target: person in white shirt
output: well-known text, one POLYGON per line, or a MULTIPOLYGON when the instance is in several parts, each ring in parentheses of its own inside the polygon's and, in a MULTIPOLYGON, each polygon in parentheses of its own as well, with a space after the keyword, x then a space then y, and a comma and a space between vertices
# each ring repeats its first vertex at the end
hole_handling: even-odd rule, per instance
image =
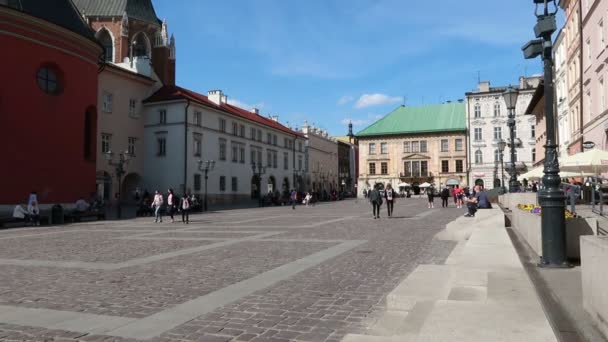
POLYGON ((155 191, 155 193, 153 201, 151 206, 155 211, 155 223, 159 222, 159 220, 162 224, 162 214, 161 210, 163 203, 163 196, 157 191, 155 191))
POLYGON ((182 223, 187 224, 189 223, 189 219, 190 203, 190 195, 185 195, 185 196, 181 198, 180 207, 182 215, 182 223))
POLYGON ((171 220, 172 223, 174 223, 174 217, 175 209, 177 206, 176 200, 173 189, 169 189, 168 191, 167 200, 167 209, 169 213, 171 220))
POLYGON ((386 184, 386 189, 384 193, 384 196, 386 200, 387 204, 388 217, 392 217, 394 205, 394 202, 396 197, 396 193, 392 187, 390 183, 386 184))
POLYGON ((34 200, 28 206, 28 212, 29 218, 33 226, 39 226, 40 224, 40 211, 38 206, 38 202, 34 200))
POLYGON ((76 200, 75 206, 75 210, 80 213, 85 212, 89 209, 90 206, 81 196, 77 202, 76 200))

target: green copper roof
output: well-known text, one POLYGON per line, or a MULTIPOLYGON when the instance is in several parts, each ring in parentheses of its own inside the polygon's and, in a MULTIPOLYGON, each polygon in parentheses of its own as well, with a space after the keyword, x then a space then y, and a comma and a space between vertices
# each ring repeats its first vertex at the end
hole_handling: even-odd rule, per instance
POLYGON ((357 136, 361 137, 365 136, 422 133, 446 131, 462 131, 466 130, 465 114, 465 103, 450 103, 448 104, 430 105, 414 107, 409 107, 401 106, 366 128, 359 132, 357 136))

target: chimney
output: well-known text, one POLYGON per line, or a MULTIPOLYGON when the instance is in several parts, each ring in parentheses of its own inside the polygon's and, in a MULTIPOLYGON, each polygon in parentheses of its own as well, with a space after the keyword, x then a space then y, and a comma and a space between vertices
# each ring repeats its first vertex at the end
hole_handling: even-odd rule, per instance
POLYGON ((254 107, 254 108, 251 109, 251 112, 257 115, 259 115, 259 109, 254 107))
POLYGON ((270 119, 276 122, 278 122, 279 118, 280 117, 276 115, 273 115, 269 116, 270 119))
POLYGON ((463 99, 458 99, 458 103, 463 103, 463 99))
POLYGON ((222 90, 212 90, 208 91, 208 99, 215 104, 219 106, 221 104, 221 100, 223 96, 223 94, 222 90))
POLYGON ((488 81, 484 81, 479 83, 478 88, 479 92, 489 92, 490 88, 490 82, 488 81))
POLYGON ((451 100, 447 100, 446 102, 447 104, 451 104, 452 101, 451 100))
POLYGON ((228 96, 223 94, 222 94, 220 98, 221 99, 221 103, 226 104, 228 101, 228 96))

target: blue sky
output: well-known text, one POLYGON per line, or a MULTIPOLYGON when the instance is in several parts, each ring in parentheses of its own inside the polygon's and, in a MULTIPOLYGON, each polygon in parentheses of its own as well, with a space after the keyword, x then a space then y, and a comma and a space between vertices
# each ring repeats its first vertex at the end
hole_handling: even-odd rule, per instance
POLYGON ((337 136, 346 134, 348 121, 352 120, 357 132, 406 101, 406 105, 437 103, 463 98, 465 92, 476 88, 478 75, 494 85, 516 84, 519 76, 535 74, 541 71, 541 60, 525 61, 519 48, 533 36, 534 8, 532 1, 462 0, 423 1, 403 0, 286 0, 153 0, 158 17, 167 19, 169 32, 175 34, 177 47, 177 85, 204 93, 212 89, 222 89, 234 103, 248 109, 256 105, 264 115, 278 115, 281 122, 300 127, 305 119, 337 136))

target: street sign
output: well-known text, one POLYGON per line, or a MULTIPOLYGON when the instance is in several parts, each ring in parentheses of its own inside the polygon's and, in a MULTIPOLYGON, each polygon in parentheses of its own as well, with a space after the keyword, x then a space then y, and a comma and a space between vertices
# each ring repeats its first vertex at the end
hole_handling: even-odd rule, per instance
POLYGON ((582 145, 584 149, 589 150, 589 149, 593 149, 595 147, 595 143, 591 141, 584 141, 582 145))

